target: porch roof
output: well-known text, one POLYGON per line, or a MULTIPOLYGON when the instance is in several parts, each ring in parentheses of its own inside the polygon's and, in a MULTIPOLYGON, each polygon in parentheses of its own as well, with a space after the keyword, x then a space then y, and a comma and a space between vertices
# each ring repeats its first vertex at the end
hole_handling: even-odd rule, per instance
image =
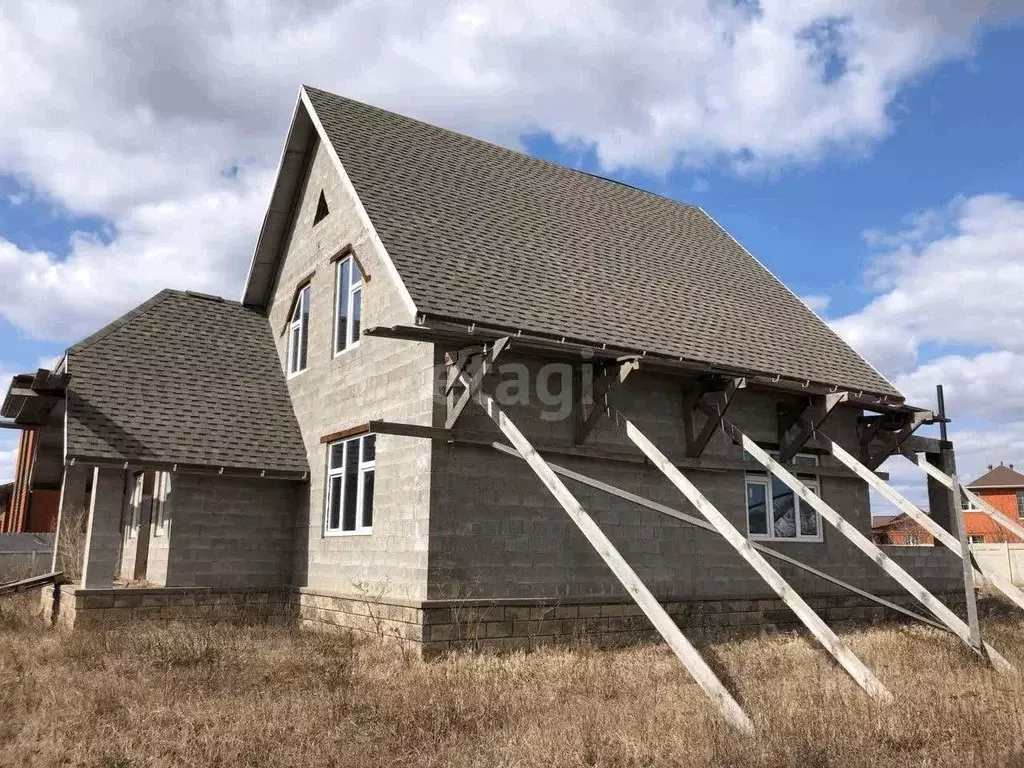
POLYGON ((190 292, 165 290, 67 351, 67 369, 71 377, 67 392, 67 459, 113 460, 156 465, 180 465, 301 474, 309 471, 306 455, 267 317, 236 302, 190 292))

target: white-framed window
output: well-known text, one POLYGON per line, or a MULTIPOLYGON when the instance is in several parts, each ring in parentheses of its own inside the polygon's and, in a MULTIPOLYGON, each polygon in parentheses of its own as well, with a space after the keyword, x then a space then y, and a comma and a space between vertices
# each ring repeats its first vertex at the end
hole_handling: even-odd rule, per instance
POLYGON ((163 536, 166 532, 166 502, 170 489, 170 473, 166 472, 158 472, 155 479, 153 499, 153 536, 163 536))
POLYGON ((375 464, 375 435, 371 433, 332 443, 328 446, 327 481, 325 511, 325 535, 368 534, 372 529, 375 464))
MULTIPOLYGON (((768 472, 747 471, 746 476, 746 502, 749 537, 756 539, 783 540, 822 541, 822 530, 820 518, 815 510, 796 496, 792 489, 768 472)), ((792 461, 795 466, 817 467, 818 463, 817 455, 799 454, 792 461)), ((797 474, 798 479, 815 494, 819 494, 819 481, 815 475, 797 474)), ((772 458, 778 460, 778 453, 772 452, 772 458)))
POLYGON ((288 376, 296 375, 306 370, 308 361, 309 319, 311 295, 311 285, 307 284, 300 289, 294 306, 289 325, 288 362, 288 376))
POLYGON ((1019 518, 1024 519, 1024 489, 1020 489, 1016 491, 1017 513, 1019 518))
POLYGON ((334 337, 334 354, 337 355, 357 345, 359 340, 361 325, 363 280, 359 267, 351 255, 337 262, 335 322, 334 337))
POLYGON ((984 535, 968 535, 967 537, 969 544, 984 544, 984 535))

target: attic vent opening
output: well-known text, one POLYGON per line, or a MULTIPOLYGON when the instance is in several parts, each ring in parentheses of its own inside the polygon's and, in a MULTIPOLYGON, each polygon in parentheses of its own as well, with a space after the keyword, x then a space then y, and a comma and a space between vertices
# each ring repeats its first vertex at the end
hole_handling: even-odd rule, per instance
POLYGON ((323 191, 321 190, 313 223, 314 227, 317 224, 329 214, 329 210, 323 191))

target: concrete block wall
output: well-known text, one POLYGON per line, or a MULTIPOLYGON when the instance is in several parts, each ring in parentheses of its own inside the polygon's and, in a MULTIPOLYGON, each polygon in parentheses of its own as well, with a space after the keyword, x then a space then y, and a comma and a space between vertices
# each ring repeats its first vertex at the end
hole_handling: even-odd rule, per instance
POLYGON ((336 267, 330 260, 344 245, 351 245, 364 271, 362 326, 408 324, 414 319, 385 263, 382 248, 365 227, 324 146, 315 148, 268 312, 284 370, 288 345, 287 328, 297 288, 309 278, 312 287, 307 371, 289 379, 289 389, 307 449, 311 474, 308 496, 299 514, 294 545, 296 585, 319 589, 352 591, 354 584, 382 586, 395 596, 425 597, 426 588, 431 447, 428 441, 397 436, 378 436, 373 531, 368 535, 326 536, 324 532, 324 495, 327 449, 319 438, 376 419, 430 425, 432 416, 431 386, 434 351, 430 345, 363 336, 357 346, 334 357, 333 346, 336 267), (314 226, 313 220, 321 189, 331 213, 314 226))
POLYGON ((88 587, 110 587, 118 573, 120 564, 121 524, 125 499, 126 470, 107 467, 94 467, 93 471, 88 521, 82 570, 82 585, 88 587))
MULTIPOLYGON (((525 463, 487 447, 434 444, 429 598, 560 598, 626 596, 619 582, 525 463)), ((568 480, 568 486, 651 590, 668 600, 768 599, 775 594, 721 537, 568 480)), ((684 450, 679 379, 638 372, 613 397, 613 402, 662 450, 670 455, 684 450)), ((900 588, 866 556, 822 521, 823 542, 773 541, 765 544, 864 589, 896 594, 900 588)), ((645 464, 551 455, 552 461, 690 514, 698 514, 660 472, 645 464)), ((744 471, 705 471, 685 470, 688 477, 744 535, 747 530, 744 471)), ((770 393, 741 389, 728 415, 731 421, 757 441, 777 441, 776 398, 770 393)), ((867 486, 855 477, 819 476, 821 496, 865 535, 870 535, 870 503, 867 486)), ((929 549, 920 552, 895 554, 928 586, 943 592, 961 589, 959 565, 945 552, 929 549)), ((544 419, 545 407, 535 399, 530 404, 507 406, 510 417, 530 439, 572 443, 572 421, 544 419)), ((840 595, 843 591, 792 566, 772 563, 804 595, 840 595)), ((829 435, 852 451, 856 446, 856 408, 840 408, 825 425, 829 435)), ((603 419, 586 443, 593 447, 638 452, 610 419, 603 419)), ((479 407, 471 403, 458 427, 464 432, 499 434, 479 407)), ((742 461, 742 451, 719 432, 709 445, 704 456, 742 461)), ((527 365, 535 382, 539 361, 510 357, 508 361, 527 365)), ((501 378, 501 371, 486 384, 492 393, 501 378)), ((822 456, 821 466, 839 467, 832 457, 822 456)))
POLYGON ((158 569, 164 569, 164 581, 149 580, 161 586, 260 587, 277 586, 290 583, 296 505, 303 484, 288 480, 197 474, 174 473, 166 509, 169 514, 165 536, 153 537, 150 558, 153 577, 158 569))

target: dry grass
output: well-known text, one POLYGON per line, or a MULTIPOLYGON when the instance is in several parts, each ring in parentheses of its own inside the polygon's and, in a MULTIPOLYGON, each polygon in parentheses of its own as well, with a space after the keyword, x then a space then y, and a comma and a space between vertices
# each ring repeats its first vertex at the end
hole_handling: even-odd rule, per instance
MULTIPOLYGON (((46 630, 9 601, 0 601, 0 765, 79 766, 527 766, 1024 766, 1024 677, 997 675, 961 651, 950 636, 920 628, 880 627, 847 633, 851 646, 896 694, 895 706, 875 706, 802 635, 727 641, 704 650, 754 719, 758 735, 744 740, 719 723, 703 696, 663 645, 610 652, 581 647, 501 657, 460 655, 429 663, 411 660, 377 642, 303 632, 280 626, 139 624, 121 629, 64 634, 46 630)), ((1003 616, 986 618, 987 637, 1014 662, 1024 668, 1024 625, 1003 616)))

